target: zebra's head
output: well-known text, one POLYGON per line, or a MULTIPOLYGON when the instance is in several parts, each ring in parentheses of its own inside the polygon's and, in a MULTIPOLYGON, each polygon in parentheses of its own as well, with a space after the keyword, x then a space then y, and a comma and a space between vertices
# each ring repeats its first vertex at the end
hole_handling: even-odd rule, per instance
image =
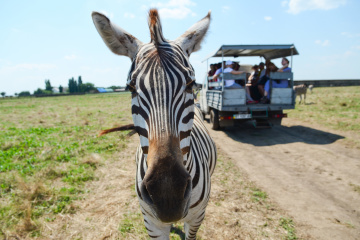
POLYGON ((127 85, 132 92, 132 113, 135 129, 139 135, 142 150, 146 157, 147 169, 144 176, 141 188, 141 198, 151 207, 157 218, 164 222, 177 221, 186 215, 188 209, 192 187, 192 179, 185 167, 187 158, 190 151, 190 137, 194 116, 194 97, 192 91, 192 86, 195 82, 195 72, 189 61, 190 54, 200 49, 200 45, 208 29, 210 22, 210 13, 191 27, 182 35, 174 41, 169 41, 164 38, 158 13, 156 9, 152 9, 149 13, 148 23, 150 28, 151 42, 144 44, 126 31, 115 25, 105 16, 94 11, 92 17, 97 29, 107 46, 116 54, 128 56, 132 62, 128 77, 127 85))

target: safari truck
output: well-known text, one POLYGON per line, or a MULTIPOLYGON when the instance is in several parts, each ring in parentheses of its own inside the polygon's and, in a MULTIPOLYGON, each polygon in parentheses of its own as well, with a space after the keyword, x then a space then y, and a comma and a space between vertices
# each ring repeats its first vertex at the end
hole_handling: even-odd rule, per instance
MULTIPOLYGON (((239 74, 224 73, 219 76, 217 81, 213 83, 212 78, 206 74, 200 93, 199 100, 200 108, 204 117, 208 114, 210 115, 210 121, 212 129, 219 129, 220 127, 233 126, 245 121, 251 121, 256 128, 265 127, 270 127, 274 125, 281 125, 282 118, 288 115, 282 111, 295 108, 295 97, 293 89, 293 72, 270 72, 270 103, 266 104, 259 103, 253 104, 247 104, 245 85, 249 74, 245 73, 239 74), (224 82, 230 78, 244 87, 238 89, 230 89, 224 88, 224 82), (288 79, 288 88, 272 88, 272 82, 279 79, 283 80, 288 79)), ((291 57, 290 66, 292 70, 293 56, 299 54, 294 45, 223 45, 216 51, 204 60, 209 68, 209 60, 212 58, 221 58, 221 62, 224 63, 224 57, 231 58, 257 56, 264 59, 263 61, 286 57, 291 57)), ((240 71, 250 72, 250 68, 240 62, 240 71)), ((242 61, 246 58, 241 58, 242 61)))

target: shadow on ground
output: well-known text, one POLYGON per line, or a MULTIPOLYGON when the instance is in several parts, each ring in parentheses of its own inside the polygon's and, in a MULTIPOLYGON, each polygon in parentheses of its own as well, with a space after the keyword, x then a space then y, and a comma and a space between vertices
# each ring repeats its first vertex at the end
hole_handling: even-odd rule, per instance
POLYGON ((285 126, 275 126, 271 128, 265 129, 255 129, 251 123, 244 123, 237 127, 229 127, 223 128, 218 131, 223 131, 231 138, 236 141, 244 143, 251 144, 255 146, 270 146, 280 144, 286 144, 299 142, 303 142, 309 144, 313 144, 322 145, 334 143, 338 140, 346 138, 343 136, 311 128, 298 125, 289 127, 285 126))
POLYGON ((182 239, 180 240, 185 240, 185 234, 180 228, 172 226, 171 228, 171 232, 176 234, 182 239))

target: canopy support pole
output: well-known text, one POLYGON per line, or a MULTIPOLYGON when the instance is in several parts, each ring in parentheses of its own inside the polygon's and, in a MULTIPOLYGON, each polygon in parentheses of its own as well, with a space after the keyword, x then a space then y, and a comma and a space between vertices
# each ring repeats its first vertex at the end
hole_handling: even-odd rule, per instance
POLYGON ((293 68, 292 70, 293 66, 293 46, 291 49, 291 71, 293 71, 293 68))
POLYGON ((205 60, 207 61, 207 67, 206 78, 205 82, 206 80, 205 84, 207 85, 207 89, 209 89, 209 85, 208 87, 209 83, 209 76, 208 75, 209 69, 208 60, 210 59, 205 60))
POLYGON ((224 52, 222 47, 222 79, 221 77, 222 81, 222 91, 224 91, 224 52))

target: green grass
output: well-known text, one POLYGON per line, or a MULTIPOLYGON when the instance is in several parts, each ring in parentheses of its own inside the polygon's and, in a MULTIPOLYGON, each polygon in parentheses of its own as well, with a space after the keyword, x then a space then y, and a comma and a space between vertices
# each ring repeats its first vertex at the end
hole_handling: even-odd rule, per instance
POLYGON ((262 191, 259 189, 255 188, 251 190, 253 190, 252 196, 252 200, 258 202, 259 202, 266 199, 267 197, 267 193, 263 191, 262 191))
POLYGON ((286 229, 287 234, 286 239, 289 240, 293 240, 298 239, 296 235, 296 233, 294 225, 293 220, 289 218, 281 218, 280 221, 280 225, 285 231, 286 229))
POLYGON ((139 239, 146 239, 148 235, 147 236, 147 231, 144 224, 142 215, 140 212, 136 213, 132 213, 130 212, 126 214, 124 214, 124 217, 119 226, 119 230, 124 239, 127 239, 129 235, 134 235, 139 237, 139 239))
POLYGON ((299 98, 298 96, 296 100, 296 109, 287 111, 290 118, 295 118, 304 121, 324 125, 333 129, 347 131, 360 131, 360 86, 352 86, 350 87, 338 87, 318 88, 314 88, 312 94, 308 91, 306 102, 306 104, 298 104, 299 98))
POLYGON ((74 213, 77 207, 73 205, 74 200, 81 199, 83 194, 87 192, 84 182, 97 180, 96 170, 103 161, 115 159, 117 154, 126 147, 126 132, 110 134, 98 139, 97 135, 100 130, 131 122, 130 101, 130 94, 106 94, 62 97, 40 98, 4 99, 0 100, 0 128, 1 132, 0 141, 0 238, 3 232, 19 232, 35 237, 40 235, 41 219, 48 221, 53 221, 57 213, 74 213))
POLYGON ((348 184, 352 187, 353 191, 354 191, 360 194, 360 186, 355 184, 350 183, 348 184))

